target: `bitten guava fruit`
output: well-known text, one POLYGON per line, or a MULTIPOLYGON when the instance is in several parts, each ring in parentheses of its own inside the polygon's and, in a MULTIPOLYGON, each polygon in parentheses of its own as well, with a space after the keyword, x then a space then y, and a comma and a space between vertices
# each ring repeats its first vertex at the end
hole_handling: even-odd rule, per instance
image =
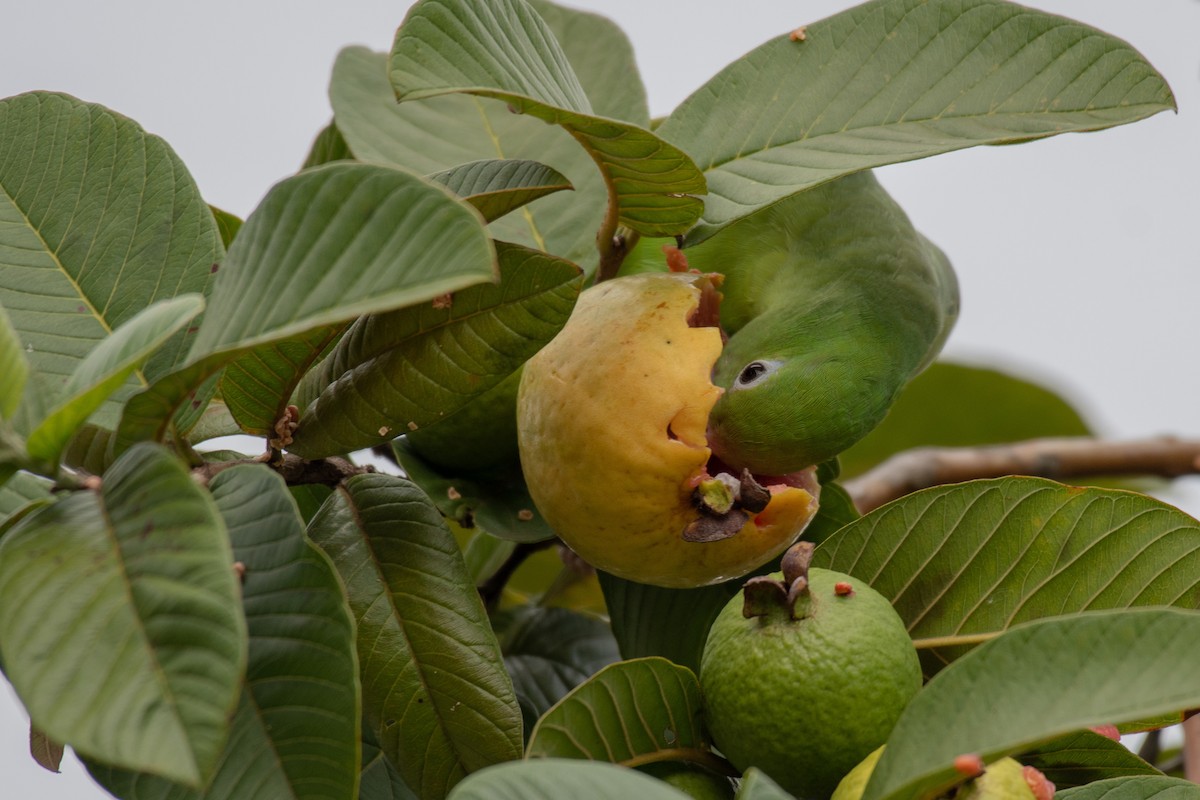
POLYGON ((717 748, 741 771, 755 766, 796 797, 829 797, 846 774, 886 740, 904 708, 923 684, 917 653, 904 624, 887 599, 860 580, 841 573, 808 567, 812 545, 800 542, 784 555, 782 575, 753 577, 719 614, 709 633, 701 661, 700 678, 707 724, 717 748))
POLYGON ((769 561, 795 541, 816 510, 817 485, 813 468, 785 476, 731 475, 714 462, 706 438, 708 415, 722 390, 711 382, 712 368, 722 349, 722 333, 717 325, 718 277, 686 272, 633 275, 603 282, 584 292, 564 330, 525 365, 518 397, 518 436, 521 462, 531 496, 541 513, 569 547, 597 568, 629 580, 669 587, 696 587, 739 577, 769 561))

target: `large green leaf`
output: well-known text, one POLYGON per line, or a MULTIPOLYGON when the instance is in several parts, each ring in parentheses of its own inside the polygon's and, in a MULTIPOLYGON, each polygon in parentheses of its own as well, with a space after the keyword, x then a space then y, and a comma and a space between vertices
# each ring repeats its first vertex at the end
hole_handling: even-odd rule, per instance
POLYGON ((22 343, 2 304, 0 304, 0 375, 6 376, 0 384, 0 419, 11 419, 16 411, 21 399, 29 368, 22 349, 22 343))
POLYGON ((455 788, 447 800, 559 800, 564 797, 586 800, 687 800, 687 795, 663 782, 633 770, 604 763, 574 760, 550 759, 535 759, 492 767, 472 776, 455 788))
POLYGON ((599 670, 620 659, 615 640, 608 625, 600 619, 563 608, 548 608, 530 605, 522 605, 495 615, 493 619, 506 665, 513 679, 515 691, 531 731, 532 724, 565 695, 599 670))
POLYGON ((1110 779, 1056 793, 1057 800, 1200 800, 1200 786, 1190 781, 1164 776, 1149 776, 1110 779))
POLYGON ((732 222, 789 195, 852 172, 977 145, 1014 143, 1071 131, 1095 130, 1134 121, 1174 107, 1174 98, 1162 77, 1128 44, 1082 24, 1000 0, 874 0, 810 25, 800 42, 784 33, 726 67, 682 103, 656 132, 690 154, 706 173, 709 191, 702 220, 687 237, 700 242, 732 222))
POLYGON ((414 100, 459 92, 505 101, 517 113, 529 115, 564 128, 586 149, 604 175, 620 223, 651 237, 683 234, 703 211, 703 202, 694 195, 706 192, 704 177, 686 153, 641 126, 596 116, 563 51, 546 24, 524 0, 422 0, 413 6, 398 32, 389 60, 389 77, 399 101, 414 100))
POLYGON ((509 463, 480 474, 452 474, 429 463, 416 453, 406 437, 394 441, 392 447, 406 474, 429 495, 432 501, 445 516, 468 528, 477 528, 494 537, 512 542, 541 542, 557 536, 537 509, 529 494, 518 462, 509 463))
MULTIPOLYGON (((597 260, 595 233, 606 208, 607 194, 601 175, 583 148, 561 130, 531 117, 509 113, 504 105, 462 95, 433 98, 417 103, 397 104, 388 77, 387 55, 349 47, 338 56, 329 88, 338 128, 356 157, 367 161, 406 167, 425 174, 442 171, 466 162, 489 158, 532 159, 549 165, 567 177, 575 188, 573 195, 535 202, 518 214, 492 224, 495 237, 542 249, 592 268, 597 260)), ((629 40, 615 24, 600 16, 539 1, 536 5, 568 57, 595 113, 645 126, 650 123, 646 99, 629 40)))
POLYGON ((204 301, 202 295, 190 294, 156 302, 131 317, 97 345, 94 350, 78 363, 62 391, 63 399, 28 436, 27 445, 30 455, 48 464, 56 464, 69 439, 77 432, 91 414, 114 392, 163 344, 204 309, 204 301))
POLYGON ((863 796, 863 800, 909 800, 915 797, 931 797, 964 779, 953 767, 957 755, 978 754, 986 763, 1050 738, 1095 725, 1115 724, 1200 706, 1200 674, 1189 668, 1200 659, 1200 612, 1163 608, 1145 608, 1095 612, 1040 620, 1013 629, 972 651, 939 674, 909 703, 892 732, 863 796))
POLYGON ((1060 789, 1112 778, 1139 775, 1162 775, 1160 771, 1140 758, 1119 742, 1087 730, 1074 732, 1018 756, 1022 763, 1036 768, 1060 789))
POLYGON ((554 169, 536 161, 508 159, 485 159, 464 164, 429 176, 431 180, 442 184, 476 208, 487 222, 491 222, 543 196, 572 188, 568 180, 554 169))
POLYGON ((1036 478, 1002 478, 923 490, 884 506, 844 528, 816 549, 813 565, 845 572, 864 580, 891 600, 920 648, 926 673, 933 673, 968 647, 1022 621, 1079 611, 1149 605, 1200 607, 1200 523, 1172 506, 1133 492, 1071 487, 1036 478))
POLYGON ((598 572, 615 637, 619 643, 622 656, 627 659, 655 656, 661 656, 697 672, 709 629, 719 613, 740 589, 744 579, 739 579, 707 587, 688 589, 672 589, 633 582, 602 572, 598 572))
POLYGON ((362 318, 346 332, 330 355, 304 380, 296 397, 303 410, 291 449, 302 456, 313 458, 382 444, 411 429, 435 424, 511 374, 559 331, 569 317, 582 286, 582 276, 575 264, 516 245, 496 243, 501 277, 499 285, 479 285, 453 294, 449 299, 362 318))
POLYGON ((338 575, 327 557, 306 538, 303 523, 282 479, 263 465, 243 465, 218 473, 210 488, 231 535, 235 559, 245 566, 242 593, 250 640, 246 678, 250 723, 235 747, 230 746, 206 797, 242 798, 252 786, 258 796, 276 795, 264 787, 277 784, 280 797, 353 799, 357 793, 359 769, 360 692, 355 644, 355 625, 338 575))
POLYGON ((236 466, 219 474, 210 484, 217 506, 227 525, 234 548, 234 557, 244 568, 242 595, 249 633, 249 654, 245 684, 228 741, 206 790, 196 792, 159 778, 88 762, 89 773, 112 794, 130 800, 240 800, 247 797, 283 797, 299 800, 355 800, 360 769, 358 687, 353 622, 336 572, 321 551, 305 539, 304 528, 282 479, 264 466, 236 466))
POLYGON ((360 315, 393 309, 497 277, 494 254, 478 216, 441 187, 406 172, 373 165, 338 163, 306 171, 276 185, 242 227, 216 280, 206 317, 196 337, 190 365, 163 378, 131 401, 121 424, 122 443, 161 436, 170 418, 205 379, 234 361, 222 385, 225 402, 247 432, 268 433, 281 415, 300 376, 348 321, 360 315))
POLYGON ((127 452, 105 475, 101 492, 80 491, 25 516, 0 542, 0 647, 7 674, 39 729, 88 756, 128 768, 155 773, 191 786, 202 786, 211 775, 226 738, 245 663, 246 633, 226 530, 212 502, 177 459, 157 445, 142 445, 127 452))
MULTIPOLYGON (((168 145, 127 118, 98 105, 84 103, 66 95, 37 92, 0 100, 0 285, 0 298, 24 344, 36 389, 52 405, 63 399, 62 386, 78 365, 109 333, 153 302, 180 294, 205 291, 212 265, 222 260, 223 252, 215 221, 190 175, 168 145)), ((145 368, 146 379, 154 380, 182 359, 189 337, 183 332, 162 349, 145 368)), ((100 409, 98 421, 111 427, 116 421, 121 404, 140 384, 133 377, 100 409)))
POLYGON ((685 760, 708 765, 722 763, 712 753, 702 722, 702 704, 699 682, 692 671, 661 658, 653 657, 619 662, 605 668, 573 690, 543 716, 534 730, 527 749, 527 757, 559 757, 608 761, 626 766, 634 766, 659 760, 685 760))
POLYGON ((418 488, 403 479, 382 475, 363 475, 352 478, 341 485, 309 524, 309 535, 332 558, 345 583, 357 624, 364 713, 388 758, 399 767, 406 783, 422 798, 440 798, 467 773, 500 761, 521 758, 522 739, 520 710, 483 605, 468 578, 457 543, 436 510, 418 488))
POLYGON ((858 475, 892 455, 922 446, 954 447, 999 444, 1044 437, 1089 436, 1092 431, 1076 409, 1051 389, 1019 377, 996 370, 939 361, 931 366, 905 387, 878 428, 857 444, 839 456, 843 476, 858 475))
POLYGON ((276 186, 243 227, 214 286, 212 309, 197 336, 194 353, 206 353, 265 339, 269 341, 233 362, 222 381, 223 396, 233 415, 248 433, 270 433, 302 374, 349 318, 411 303, 495 278, 494 256, 476 217, 452 199, 453 195, 408 173, 369 165, 335 164, 302 173, 276 186))

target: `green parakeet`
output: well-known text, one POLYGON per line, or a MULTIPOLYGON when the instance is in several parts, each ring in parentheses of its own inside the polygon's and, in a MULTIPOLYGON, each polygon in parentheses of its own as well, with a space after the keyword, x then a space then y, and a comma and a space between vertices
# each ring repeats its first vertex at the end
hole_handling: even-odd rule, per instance
POLYGON ((868 171, 797 194, 743 220, 686 253, 691 268, 725 274, 720 320, 730 339, 714 369, 714 382, 726 390, 710 415, 709 442, 716 456, 736 471, 746 467, 756 474, 783 475, 834 457, 870 432, 883 418, 902 387, 938 354, 958 314, 958 284, 945 254, 914 229, 907 216, 868 171))

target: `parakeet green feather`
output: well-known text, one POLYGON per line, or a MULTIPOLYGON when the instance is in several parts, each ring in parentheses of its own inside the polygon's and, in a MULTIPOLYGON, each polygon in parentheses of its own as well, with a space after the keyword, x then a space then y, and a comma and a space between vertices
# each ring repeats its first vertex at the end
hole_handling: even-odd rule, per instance
POLYGON ((958 313, 958 287, 952 268, 943 253, 912 227, 910 220, 870 173, 859 173, 791 197, 735 224, 704 244, 686 251, 691 268, 725 274, 720 322, 730 338, 714 370, 714 382, 726 390, 710 416, 709 439, 715 454, 731 467, 761 474, 785 474, 831 458, 861 439, 882 420, 900 389, 937 355, 958 313))

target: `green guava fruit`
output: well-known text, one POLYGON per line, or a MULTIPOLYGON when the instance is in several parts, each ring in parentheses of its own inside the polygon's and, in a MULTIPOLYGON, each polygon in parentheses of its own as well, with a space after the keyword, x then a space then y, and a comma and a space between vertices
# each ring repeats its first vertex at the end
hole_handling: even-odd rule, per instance
POLYGON ((787 791, 801 798, 827 798, 850 770, 885 741, 904 708, 921 687, 922 679, 917 653, 903 623, 887 599, 860 580, 841 573, 808 567, 813 545, 801 542, 785 554, 782 574, 752 578, 719 614, 709 633, 699 670, 707 721, 715 745, 739 771, 757 766, 787 791))

